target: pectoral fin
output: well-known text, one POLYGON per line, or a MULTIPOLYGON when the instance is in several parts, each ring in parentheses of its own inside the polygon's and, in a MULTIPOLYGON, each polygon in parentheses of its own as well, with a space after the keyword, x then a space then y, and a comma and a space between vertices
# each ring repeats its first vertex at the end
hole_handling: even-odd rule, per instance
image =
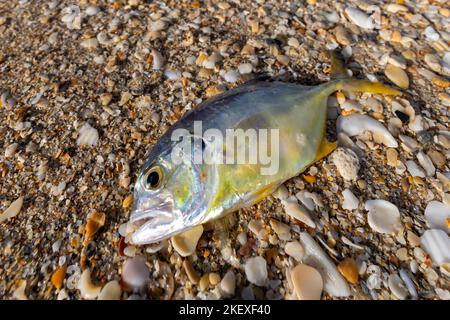
POLYGON ((315 160, 316 161, 320 160, 325 157, 329 154, 337 147, 337 143, 335 142, 330 142, 324 137, 318 149, 315 160))

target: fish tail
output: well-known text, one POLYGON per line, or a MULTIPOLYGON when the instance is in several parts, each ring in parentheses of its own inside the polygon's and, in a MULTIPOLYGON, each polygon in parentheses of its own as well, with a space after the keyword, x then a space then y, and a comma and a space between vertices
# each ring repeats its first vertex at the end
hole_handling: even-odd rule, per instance
POLYGON ((368 80, 361 80, 349 77, 344 66, 344 62, 338 55, 337 51, 330 51, 331 67, 331 78, 336 80, 335 83, 335 90, 343 90, 357 92, 378 93, 383 94, 398 95, 402 93, 397 90, 378 82, 372 82, 368 80))

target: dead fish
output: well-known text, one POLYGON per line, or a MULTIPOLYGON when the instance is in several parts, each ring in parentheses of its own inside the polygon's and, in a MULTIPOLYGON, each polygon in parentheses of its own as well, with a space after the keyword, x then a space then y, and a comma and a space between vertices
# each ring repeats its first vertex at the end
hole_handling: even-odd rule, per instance
MULTIPOLYGON (((275 191, 281 183, 301 173, 310 165, 333 151, 336 145, 326 140, 325 134, 327 107, 327 97, 338 90, 375 93, 398 94, 401 93, 380 83, 354 79, 347 76, 342 62, 333 52, 331 56, 332 72, 332 81, 315 86, 307 86, 277 81, 252 81, 209 99, 187 114, 165 133, 151 150, 140 172, 134 188, 134 205, 130 218, 130 224, 135 228, 130 240, 135 244, 147 244, 163 240, 193 227, 221 217, 228 213, 253 205, 275 191), (261 172, 267 165, 260 156, 255 162, 244 162, 196 161, 196 150, 204 150, 214 144, 204 136, 198 136, 194 128, 196 123, 201 123, 203 132, 212 130, 225 136, 229 132, 262 132, 274 132, 273 136, 278 135, 278 140, 268 140, 271 150, 278 142, 277 167, 270 175, 261 172), (172 138, 182 129, 195 147, 191 149, 179 146, 185 142, 172 138), (175 150, 181 151, 184 161, 175 163, 173 156, 175 150)), ((221 148, 209 153, 212 158, 232 154, 231 150, 250 152, 255 145, 255 141, 250 139, 241 139, 232 147, 225 143, 221 148)))

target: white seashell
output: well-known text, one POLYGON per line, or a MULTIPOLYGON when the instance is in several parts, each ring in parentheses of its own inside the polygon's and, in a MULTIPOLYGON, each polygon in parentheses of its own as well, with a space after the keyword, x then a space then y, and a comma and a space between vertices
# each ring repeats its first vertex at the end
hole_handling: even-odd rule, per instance
POLYGON ((429 26, 425 29, 424 33, 427 39, 427 40, 434 41, 438 41, 440 37, 439 33, 436 32, 433 27, 429 26))
POLYGON ((90 16, 94 16, 100 12, 100 8, 96 6, 88 6, 85 11, 86 14, 90 16))
POLYGON ((348 189, 344 189, 346 190, 343 190, 342 194, 344 198, 343 205, 342 203, 342 208, 346 210, 353 210, 357 209, 359 205, 359 201, 357 197, 348 189))
POLYGON ((137 256, 132 258, 125 261, 122 268, 122 282, 131 288, 136 289, 140 289, 149 281, 149 277, 150 273, 148 268, 145 262, 145 259, 141 256, 137 256))
POLYGON ((181 255, 182 257, 186 257, 192 255, 195 251, 198 242, 204 230, 202 225, 199 225, 185 232, 172 237, 171 240, 172 245, 177 253, 181 255))
POLYGON ((301 190, 303 191, 298 192, 295 196, 308 210, 313 211, 315 208, 320 207, 320 208, 324 206, 323 202, 318 194, 309 192, 305 190, 301 190))
POLYGON ((5 148, 5 150, 4 154, 5 158, 12 158, 14 155, 19 145, 18 143, 13 143, 11 144, 5 148))
POLYGON ((421 247, 426 251, 431 258, 433 265, 441 266, 445 263, 450 262, 450 239, 448 235, 444 231, 437 229, 432 229, 424 232, 420 239, 421 243, 421 247))
POLYGON ((238 69, 241 74, 248 74, 252 72, 253 66, 249 63, 243 63, 238 66, 238 69))
POLYGON ((307 209, 298 203, 297 199, 293 196, 291 196, 286 200, 282 200, 281 202, 285 210, 286 214, 287 214, 291 217, 296 219, 299 220, 307 225, 312 228, 316 228, 316 225, 312 219, 311 218, 307 209))
POLYGON ((223 77, 225 80, 226 81, 230 83, 233 83, 239 80, 240 79, 240 75, 238 71, 234 70, 227 71, 229 72, 224 73, 223 77))
POLYGON ((158 51, 154 50, 152 50, 153 63, 152 68, 154 70, 161 70, 164 64, 165 60, 162 55, 158 51))
POLYGON ((374 27, 373 19, 369 16, 360 10, 356 8, 352 7, 348 7, 344 10, 350 20, 355 24, 360 27, 366 29, 372 30, 374 27))
POLYGON ((427 222, 431 229, 440 229, 444 231, 448 234, 450 233, 450 229, 449 225, 450 219, 450 207, 441 202, 436 201, 432 201, 428 203, 424 213, 427 222))
POLYGON ((398 136, 402 143, 402 147, 407 151, 412 153, 413 152, 417 150, 420 146, 420 144, 414 139, 408 136, 399 134, 401 135, 398 136))
POLYGON ((408 273, 406 270, 402 269, 400 269, 400 273, 399 271, 400 276, 404 283, 405 283, 406 287, 411 295, 412 299, 416 300, 417 298, 418 300, 418 295, 413 282, 408 274, 408 273))
POLYGON ((120 300, 122 290, 118 281, 116 280, 112 280, 114 281, 109 281, 102 289, 98 297, 98 300, 120 300))
POLYGON ((229 270, 225 275, 223 278, 220 283, 220 287, 222 291, 224 291, 225 294, 229 296, 233 296, 235 294, 236 278, 236 277, 233 271, 231 270, 229 270))
POLYGON ((300 235, 300 240, 305 250, 305 257, 303 258, 303 262, 317 269, 321 274, 324 284, 324 290, 329 294, 335 297, 346 297, 350 295, 350 289, 346 281, 338 271, 336 267, 329 257, 307 232, 302 232, 300 235))
POLYGON ((389 288, 392 292, 398 299, 402 300, 406 299, 408 292, 401 278, 395 273, 396 274, 391 274, 388 279, 388 284, 389 288))
POLYGON ((431 160, 428 155, 427 155, 422 151, 421 151, 417 154, 417 158, 420 164, 425 170, 426 173, 428 177, 434 176, 436 170, 431 160))
POLYGON ((395 233, 403 228, 401 224, 400 215, 398 208, 393 204, 387 201, 377 199, 379 200, 370 200, 366 201, 365 205, 365 209, 369 211, 368 216, 368 222, 370 227, 377 232, 389 234, 395 233))
POLYGON ((178 80, 181 76, 181 72, 177 70, 168 70, 168 69, 164 71, 164 75, 170 80, 178 80))
POLYGON ((97 129, 93 128, 89 123, 85 123, 79 130, 79 136, 77 140, 77 145, 80 145, 93 146, 97 144, 99 137, 97 129))
POLYGON ((289 196, 289 192, 287 188, 284 184, 281 184, 273 194, 272 194, 276 199, 281 200, 286 200, 289 196))
POLYGON ((349 136, 352 137, 352 136, 361 135, 366 131, 370 131, 374 134, 379 134, 382 139, 383 144, 388 147, 392 147, 394 148, 398 147, 398 143, 389 131, 378 121, 366 115, 356 114, 352 114, 348 116, 340 116, 337 120, 337 132, 343 132, 349 136))
POLYGON ((84 39, 84 40, 80 42, 80 46, 85 49, 90 50, 97 48, 97 47, 99 43, 97 39, 95 38, 87 38, 89 39, 84 39))
POLYGON ((424 129, 422 121, 422 116, 418 115, 419 116, 415 116, 413 120, 408 124, 408 126, 411 130, 415 132, 419 132, 423 130, 424 129))
POLYGON ((91 300, 97 298, 101 290, 101 286, 97 286, 92 283, 91 278, 91 273, 89 269, 85 269, 81 275, 81 276, 78 282, 77 287, 80 292, 81 298, 91 300))
POLYGON ((11 218, 16 216, 20 211, 22 207, 24 198, 21 196, 13 202, 10 205, 0 216, 0 223, 1 223, 11 218))
POLYGON ((425 173, 413 160, 409 160, 406 162, 406 166, 410 175, 414 177, 418 177, 425 178, 425 173))
POLYGON ((252 257, 247 260, 245 264, 245 273, 248 281, 258 286, 264 286, 266 282, 268 276, 267 267, 267 263, 265 259, 260 256, 252 257))
POLYGON ((291 272, 291 278, 296 296, 301 300, 320 300, 322 294, 323 288, 323 282, 321 274, 314 268, 303 264, 298 264, 291 272))
POLYGON ((297 241, 294 241, 286 243, 284 250, 286 254, 294 258, 296 261, 301 262, 305 254, 305 251, 302 245, 297 241))

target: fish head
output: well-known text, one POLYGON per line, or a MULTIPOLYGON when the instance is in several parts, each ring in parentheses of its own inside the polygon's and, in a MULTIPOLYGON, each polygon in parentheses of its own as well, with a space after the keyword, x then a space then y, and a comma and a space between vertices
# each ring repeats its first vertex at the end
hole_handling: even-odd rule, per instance
POLYGON ((138 245, 148 244, 160 241, 182 232, 202 222, 208 205, 207 196, 208 180, 204 178, 208 175, 208 168, 201 164, 196 164, 192 161, 184 161, 180 163, 174 163, 170 150, 148 157, 139 175, 134 188, 134 202, 129 223, 134 231, 131 237, 131 242, 138 245))

